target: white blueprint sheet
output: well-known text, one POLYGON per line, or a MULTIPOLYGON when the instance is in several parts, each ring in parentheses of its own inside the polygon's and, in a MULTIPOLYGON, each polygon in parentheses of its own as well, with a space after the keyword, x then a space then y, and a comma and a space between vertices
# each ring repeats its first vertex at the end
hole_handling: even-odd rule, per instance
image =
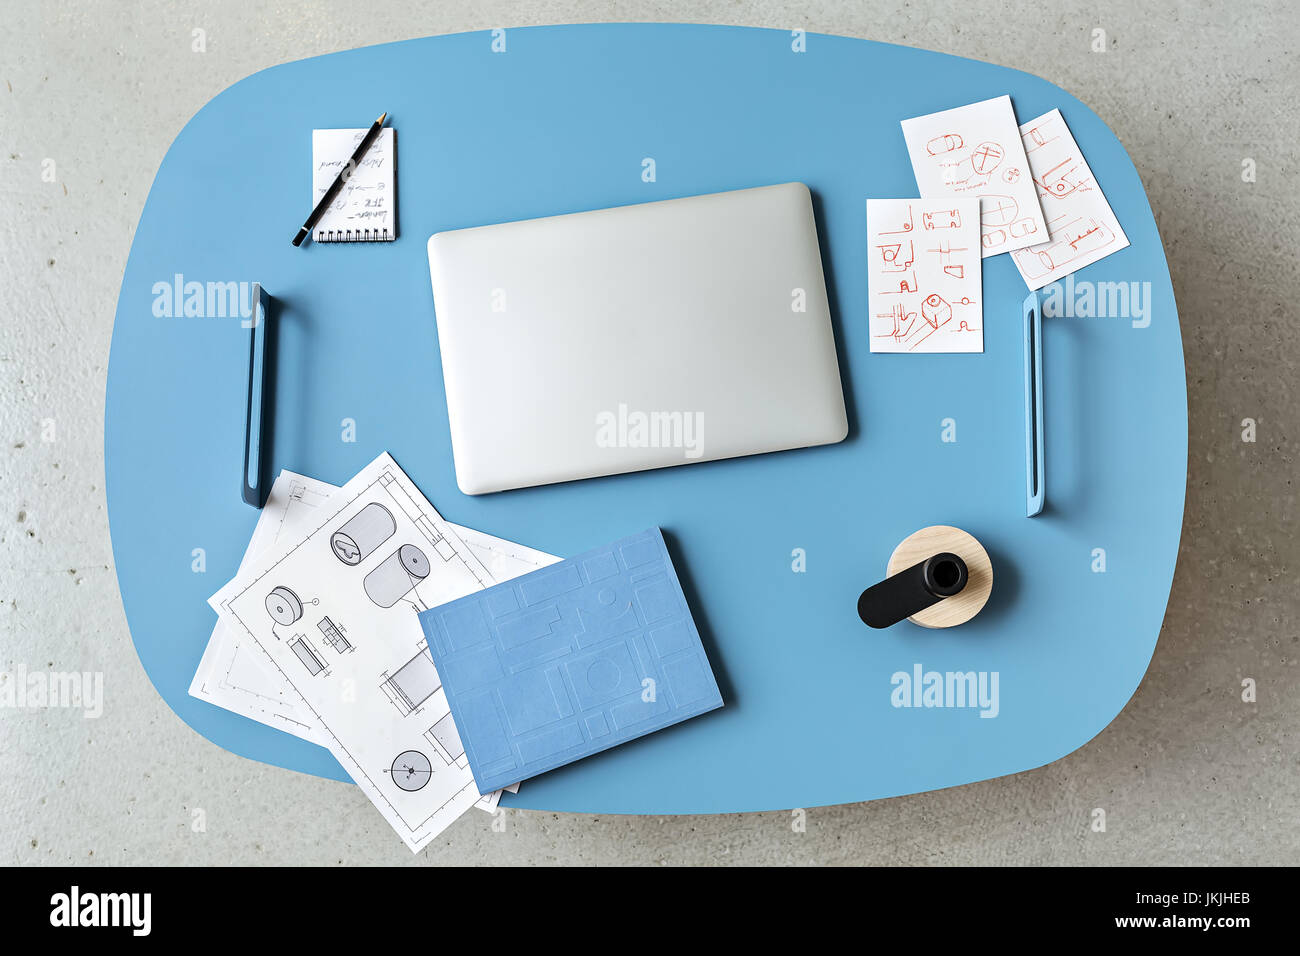
MULTIPOLYGON (((328 748, 329 739, 314 729, 311 712, 301 706, 300 697, 254 644, 251 649, 240 643, 237 630, 218 619, 188 691, 191 695, 222 708, 328 748)), ((242 571, 252 559, 280 541, 305 536, 315 526, 309 524, 315 512, 339 487, 285 469, 272 486, 241 564, 242 571)), ((461 537, 499 583, 559 561, 555 556, 449 522, 448 526, 461 537)), ((490 810, 487 797, 479 805, 490 810)))
MULTIPOLYGON (((310 713, 303 708, 295 691, 270 665, 269 661, 254 644, 250 648, 240 641, 237 629, 218 619, 189 689, 192 696, 320 745, 328 747, 328 740, 313 729, 310 713)), ((338 487, 284 470, 271 487, 248 547, 240 564, 240 572, 249 567, 255 557, 267 551, 279 541, 305 536, 312 528, 306 523, 338 487)))
POLYGON ((223 621, 194 683, 199 696, 219 702, 237 698, 237 711, 327 746, 413 850, 418 850, 468 808, 480 802, 416 617, 416 611, 448 601, 513 575, 559 559, 483 535, 473 550, 426 500, 386 453, 326 500, 330 486, 287 472, 277 482, 240 574, 210 600, 223 621), (263 666, 270 680, 258 685, 252 666, 263 666))

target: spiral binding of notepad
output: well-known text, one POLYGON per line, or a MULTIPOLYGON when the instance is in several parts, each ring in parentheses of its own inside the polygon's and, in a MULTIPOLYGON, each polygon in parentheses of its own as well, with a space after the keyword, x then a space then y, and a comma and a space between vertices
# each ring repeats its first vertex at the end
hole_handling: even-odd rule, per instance
POLYGON ((314 232, 313 238, 315 242, 357 242, 392 241, 397 237, 387 228, 381 229, 338 229, 318 230, 314 232))

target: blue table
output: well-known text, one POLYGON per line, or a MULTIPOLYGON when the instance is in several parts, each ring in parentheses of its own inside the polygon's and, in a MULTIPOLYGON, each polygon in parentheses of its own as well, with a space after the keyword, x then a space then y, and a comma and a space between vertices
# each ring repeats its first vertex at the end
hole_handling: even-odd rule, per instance
POLYGON ((262 282, 282 306, 272 463, 341 483, 387 448, 448 519, 566 556, 657 524, 665 529, 727 705, 722 710, 531 781, 507 805, 566 811, 661 813, 744 811, 849 802, 946 787, 1037 767, 1081 747, 1122 710, 1144 674, 1162 622, 1178 550, 1186 470, 1186 398, 1179 323, 1160 239, 1137 173, 1115 136, 1088 108, 1055 86, 1022 72, 918 50, 812 34, 801 53, 787 31, 677 25, 598 25, 509 30, 498 53, 488 32, 421 39, 290 63, 256 74, 218 95, 184 127, 162 163, 141 218, 120 291, 108 378, 105 444, 109 517, 123 603, 140 658, 161 695, 184 721, 218 745, 251 758, 327 777, 344 776, 327 752, 191 698, 185 692, 215 619, 204 600, 234 572, 257 516, 238 496, 248 338, 237 317, 157 317, 154 302, 182 274, 185 282, 262 282), (850 438, 835 446, 470 498, 455 487, 425 247, 433 231, 793 180, 814 191, 850 422, 850 438), (1042 517, 1026 519, 1020 276, 1006 255, 984 261, 984 355, 870 355, 867 335, 865 198, 916 195, 898 120, 1010 92, 1021 121, 1060 107, 1133 245, 1077 274, 1076 296, 1088 282, 1139 282, 1151 319, 1056 317, 1044 322, 1048 505, 1042 517), (309 202, 311 128, 364 125, 385 109, 397 131, 400 237, 394 244, 289 246, 309 202), (987 546, 996 570, 992 601, 972 623, 947 631, 865 629, 854 612, 858 592, 880 578, 894 545, 931 523, 965 527, 987 546), (971 708, 896 707, 892 674, 922 670, 998 673, 998 715, 988 720, 971 708), (642 181, 645 157, 655 159, 656 180, 642 181), (193 571, 195 549, 204 548, 206 573, 193 571), (951 418, 957 441, 941 440, 951 418))

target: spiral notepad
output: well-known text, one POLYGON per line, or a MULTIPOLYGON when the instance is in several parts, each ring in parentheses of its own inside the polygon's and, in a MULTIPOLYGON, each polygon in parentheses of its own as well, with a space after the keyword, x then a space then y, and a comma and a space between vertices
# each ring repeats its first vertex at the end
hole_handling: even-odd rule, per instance
MULTIPOLYGON (((395 130, 385 127, 371 145, 334 202, 318 221, 311 232, 315 242, 351 242, 390 241, 396 238, 395 152, 395 130)), ((324 195, 367 131, 363 129, 318 129, 313 131, 313 206, 324 195)))

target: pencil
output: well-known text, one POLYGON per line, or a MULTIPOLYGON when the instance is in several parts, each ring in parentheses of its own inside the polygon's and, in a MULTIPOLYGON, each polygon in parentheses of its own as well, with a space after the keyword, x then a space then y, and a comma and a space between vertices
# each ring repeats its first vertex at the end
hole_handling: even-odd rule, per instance
POLYGON ((362 138, 356 149, 333 182, 319 201, 293 239, 291 244, 297 248, 310 233, 316 223, 335 199, 338 193, 353 173, 381 130, 387 116, 386 112, 381 114, 362 138))

